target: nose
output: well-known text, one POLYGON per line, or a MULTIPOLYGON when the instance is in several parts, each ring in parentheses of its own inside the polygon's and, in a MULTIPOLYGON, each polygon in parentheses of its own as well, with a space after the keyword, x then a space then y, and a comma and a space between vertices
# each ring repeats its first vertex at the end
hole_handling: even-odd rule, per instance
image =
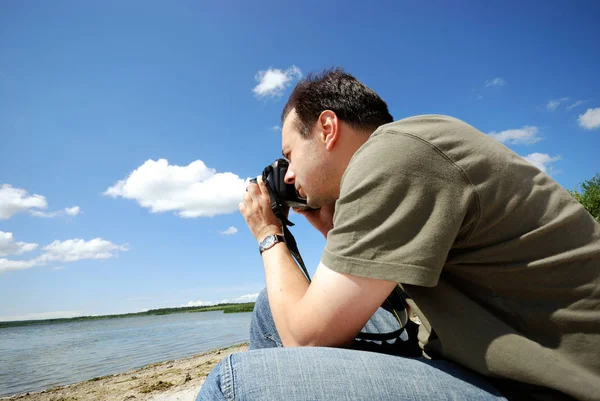
POLYGON ((295 182, 295 173, 289 168, 288 168, 285 175, 284 180, 285 183, 288 184, 294 184, 295 182))

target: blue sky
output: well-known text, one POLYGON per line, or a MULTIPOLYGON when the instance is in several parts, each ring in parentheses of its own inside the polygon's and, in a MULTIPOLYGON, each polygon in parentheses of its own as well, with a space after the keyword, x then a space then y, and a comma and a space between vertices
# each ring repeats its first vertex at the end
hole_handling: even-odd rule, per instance
MULTIPOLYGON (((594 1, 494 2, 372 2, 368 5, 345 2, 139 1, 0 1, 0 320, 130 312, 200 302, 231 300, 258 293, 265 285, 258 248, 236 206, 245 179, 260 173, 262 168, 280 155, 279 116, 294 83, 307 73, 339 65, 382 95, 395 119, 434 112, 458 117, 499 140, 546 171, 563 187, 572 188, 600 171, 600 78, 599 70, 600 4, 594 1)), ((293 230, 311 273, 317 265, 325 242, 299 215, 292 215, 293 230)))

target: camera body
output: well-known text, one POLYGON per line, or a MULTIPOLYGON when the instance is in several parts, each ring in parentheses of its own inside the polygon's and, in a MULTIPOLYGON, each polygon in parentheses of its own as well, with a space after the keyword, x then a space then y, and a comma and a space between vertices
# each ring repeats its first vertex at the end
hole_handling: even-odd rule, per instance
MULTIPOLYGON (((285 183, 285 177, 289 164, 287 160, 281 158, 276 160, 270 165, 265 168, 262 173, 262 178, 271 193, 272 197, 274 197, 278 204, 285 206, 307 210, 313 210, 307 204, 306 199, 299 196, 294 185, 285 183)), ((250 182, 256 183, 256 179, 250 179, 250 182)))

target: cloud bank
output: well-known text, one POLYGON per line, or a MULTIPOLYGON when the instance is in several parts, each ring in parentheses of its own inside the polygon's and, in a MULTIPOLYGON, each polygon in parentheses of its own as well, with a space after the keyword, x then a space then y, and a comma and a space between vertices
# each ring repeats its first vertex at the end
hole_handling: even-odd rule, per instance
POLYGON ((232 299, 226 299, 218 301, 191 301, 186 304, 181 306, 210 306, 227 303, 238 303, 255 302, 259 294, 260 293, 252 293, 248 294, 232 299))
MULTIPOLYGON (((101 238, 96 238, 89 241, 81 239, 72 239, 64 241, 56 240, 42 248, 43 253, 39 256, 33 259, 25 260, 11 260, 4 258, 0 258, 0 274, 13 270, 20 270, 55 262, 60 263, 66 263, 88 259, 105 259, 116 257, 120 251, 128 251, 127 245, 117 245, 101 238)), ((6 233, 2 232, 0 238, 4 238, 3 243, 0 239, 0 250, 4 250, 5 255, 23 253, 35 249, 37 244, 16 243, 12 238, 12 233, 6 233)))
POLYGON ((147 208, 153 213, 174 211, 182 218, 191 218, 233 213, 238 210, 238 205, 247 186, 245 180, 230 172, 218 173, 213 169, 206 166, 201 160, 197 160, 185 166, 170 165, 166 159, 148 160, 132 172, 124 179, 119 181, 105 191, 103 195, 115 198, 119 197, 136 200, 140 206, 147 208))

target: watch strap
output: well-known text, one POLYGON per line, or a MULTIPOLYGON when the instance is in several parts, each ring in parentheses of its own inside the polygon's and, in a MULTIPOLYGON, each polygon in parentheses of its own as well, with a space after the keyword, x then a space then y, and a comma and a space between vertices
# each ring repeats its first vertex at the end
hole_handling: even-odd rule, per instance
POLYGON ((259 248, 260 254, 261 254, 265 251, 271 248, 276 244, 282 242, 280 243, 285 243, 285 239, 284 236, 280 235, 276 234, 278 235, 270 235, 264 238, 260 243, 259 248), (267 240, 272 238, 272 242, 268 243, 270 244, 264 244, 268 241, 267 240))

